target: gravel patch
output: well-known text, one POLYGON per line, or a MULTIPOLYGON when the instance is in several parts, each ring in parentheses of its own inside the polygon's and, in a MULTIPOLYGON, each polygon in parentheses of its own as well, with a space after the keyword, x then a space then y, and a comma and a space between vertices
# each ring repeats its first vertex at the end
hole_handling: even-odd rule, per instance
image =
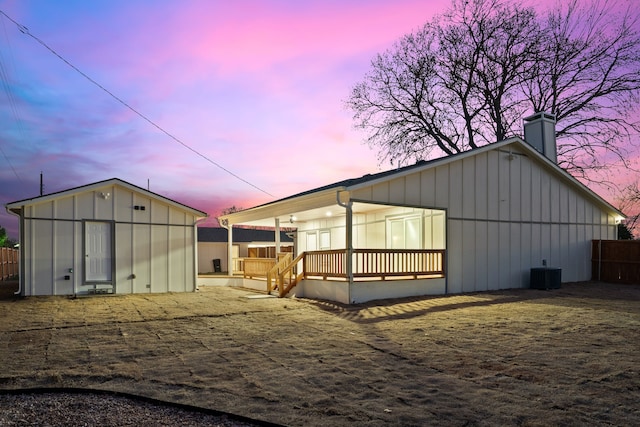
POLYGON ((194 427, 198 426, 213 427, 243 427, 264 426, 264 423, 253 423, 222 414, 213 414, 202 411, 118 395, 97 393, 44 392, 36 393, 0 394, 0 426, 167 426, 194 427))

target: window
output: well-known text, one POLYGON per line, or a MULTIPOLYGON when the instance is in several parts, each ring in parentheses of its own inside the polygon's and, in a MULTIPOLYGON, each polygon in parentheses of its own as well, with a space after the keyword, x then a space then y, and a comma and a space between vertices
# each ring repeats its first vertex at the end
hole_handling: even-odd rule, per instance
POLYGON ((313 251, 317 250, 317 233, 315 232, 307 232, 307 245, 306 250, 309 251, 313 251))
POLYGON ((420 216, 412 216, 410 217, 400 217, 388 219, 387 247, 391 249, 422 249, 422 221, 420 216))
POLYGON ((320 250, 327 250, 331 249, 331 238, 330 231, 326 230, 324 230, 319 232, 320 236, 320 250))

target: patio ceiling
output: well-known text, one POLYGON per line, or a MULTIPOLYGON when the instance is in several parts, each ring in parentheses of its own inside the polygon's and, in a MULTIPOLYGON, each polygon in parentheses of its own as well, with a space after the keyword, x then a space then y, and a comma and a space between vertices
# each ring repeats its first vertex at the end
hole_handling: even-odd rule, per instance
MULTIPOLYGON (((342 187, 285 199, 219 217, 219 220, 227 220, 230 225, 236 225, 266 227, 274 227, 277 218, 281 228, 295 228, 299 223, 331 217, 338 217, 346 215, 346 209, 338 204, 337 199, 339 193, 342 203, 348 201, 348 192, 342 187)), ((353 203, 353 213, 363 213, 382 209, 381 205, 362 203, 353 203)))

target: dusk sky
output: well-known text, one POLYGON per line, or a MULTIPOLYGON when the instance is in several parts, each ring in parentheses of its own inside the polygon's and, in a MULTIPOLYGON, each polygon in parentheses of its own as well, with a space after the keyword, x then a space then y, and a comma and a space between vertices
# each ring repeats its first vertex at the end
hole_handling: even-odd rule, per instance
POLYGON ((0 75, 3 85, 0 95, 0 225, 17 239, 17 217, 5 213, 5 203, 39 195, 39 174, 43 173, 46 194, 111 178, 119 178, 162 195, 217 216, 222 209, 233 205, 246 208, 347 178, 389 169, 389 164, 378 165, 377 153, 363 143, 365 135, 353 129, 351 114, 343 106, 352 86, 364 77, 375 54, 390 48, 395 40, 425 23, 450 4, 450 0, 272 0, 258 1, 64 0, 0 0, 0 10, 28 29, 23 31, 0 13, 0 75), (68 65, 27 33, 32 34, 92 79, 186 145, 221 166, 209 162, 147 122, 68 65))

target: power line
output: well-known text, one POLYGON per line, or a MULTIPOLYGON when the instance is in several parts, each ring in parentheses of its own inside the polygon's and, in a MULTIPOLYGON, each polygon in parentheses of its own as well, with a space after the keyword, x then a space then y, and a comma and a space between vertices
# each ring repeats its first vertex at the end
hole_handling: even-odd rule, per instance
MULTIPOLYGON (((2 55, 0 50, 0 78, 2 79, 3 87, 5 91, 15 119, 18 124, 19 132, 26 141, 25 134, 18 108, 18 105, 10 89, 8 72, 6 72, 2 55)), ((10 159, 0 144, 0 151, 12 170, 19 182, 22 182, 22 180, 17 172, 10 159)), ((10 50, 10 45, 8 37, 6 33, 6 29, 3 21, 2 30, 10 50)))
POLYGON ((56 56, 70 67, 92 83, 97 86, 128 109, 169 137, 173 140, 192 152, 230 175, 256 189, 274 198, 275 196, 227 169, 200 152, 188 145, 134 108, 96 81, 83 72, 67 60, 35 35, 31 34, 27 27, 17 22, 5 13, 4 11, 0 10, 0 13, 16 25, 21 32, 31 37, 56 56))

